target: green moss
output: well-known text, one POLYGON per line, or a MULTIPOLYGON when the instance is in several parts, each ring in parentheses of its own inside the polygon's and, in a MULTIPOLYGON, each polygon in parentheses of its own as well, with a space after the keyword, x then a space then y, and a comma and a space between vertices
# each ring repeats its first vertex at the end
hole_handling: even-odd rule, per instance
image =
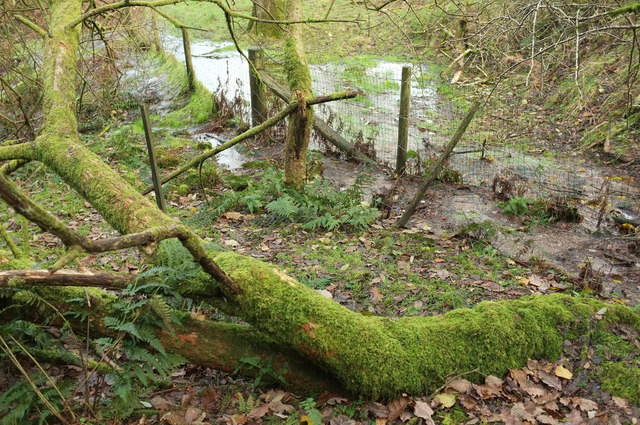
POLYGON ((640 367, 636 366, 626 366, 619 363, 607 362, 602 365, 601 379, 602 385, 602 389, 611 393, 619 397, 625 398, 636 405, 640 404, 640 367))
POLYGON ((441 420, 442 425, 456 425, 465 423, 468 419, 467 415, 464 412, 459 406, 455 406, 448 412, 439 412, 436 414, 441 420))
POLYGON ((172 191, 182 196, 186 196, 187 195, 191 192, 191 187, 186 184, 182 184, 177 186, 172 186, 172 191))
POLYGON ((242 164, 242 168, 249 170, 265 170, 271 167, 272 165, 269 161, 261 160, 258 160, 254 161, 249 161, 242 164))
POLYGON ((157 150, 157 165, 162 168, 168 168, 175 167, 180 164, 180 157, 176 153, 169 150, 161 148, 157 150))
POLYGON ((208 161, 200 168, 195 168, 190 170, 185 173, 184 182, 189 185, 194 186, 198 186, 205 185, 206 187, 210 187, 220 180, 220 176, 219 171, 217 167, 213 161, 208 161))
POLYGON ((30 258, 23 257, 19 258, 15 258, 11 252, 3 250, 0 250, 0 270, 8 270, 25 269, 29 269, 33 264, 30 258))
POLYGON ((599 328, 598 330, 594 331, 591 337, 592 342, 595 347, 595 353, 599 358, 624 357, 632 352, 633 348, 629 343, 617 335, 599 328))
MULTIPOLYGON (((282 343, 294 347, 322 367, 335 373, 346 389, 371 398, 391 398, 402 392, 419 394, 439 386, 447 375, 478 369, 481 374, 503 375, 510 368, 523 367, 529 358, 554 360, 561 356, 564 333, 559 329, 570 329, 591 320, 596 310, 607 304, 596 300, 574 298, 562 295, 538 296, 503 302, 485 302, 472 309, 459 309, 437 317, 389 319, 363 316, 349 311, 330 300, 323 299, 273 266, 232 253, 216 255, 215 260, 240 285, 243 292, 237 298, 242 308, 242 316, 259 329, 282 343)), ((638 318, 633 314, 631 323, 638 326, 638 318)))
POLYGON ((251 183, 251 177, 246 175, 235 174, 231 174, 224 177, 224 186, 229 188, 237 192, 243 191, 248 188, 251 183))
POLYGON ((311 78, 307 64, 304 61, 304 56, 300 54, 295 41, 290 39, 286 42, 284 52, 284 66, 290 90, 298 90, 303 92, 306 96, 310 96, 312 91, 311 84, 311 78))

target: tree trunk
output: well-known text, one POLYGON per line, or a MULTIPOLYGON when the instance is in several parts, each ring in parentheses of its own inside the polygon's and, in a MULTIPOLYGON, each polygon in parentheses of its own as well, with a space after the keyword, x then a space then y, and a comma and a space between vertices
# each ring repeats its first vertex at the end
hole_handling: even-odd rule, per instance
MULTIPOLYGON (((254 0, 253 11, 253 16, 254 16, 260 19, 278 21, 284 20, 285 14, 285 9, 284 0, 254 0)), ((284 32, 282 26, 277 24, 260 22, 254 22, 250 25, 253 25, 251 29, 254 29, 256 34, 259 35, 277 38, 281 37, 284 32)))
MULTIPOLYGON (((173 337, 166 335, 162 340, 169 351, 177 352, 197 363, 222 364, 225 354, 236 360, 240 354, 228 348, 233 343, 267 351, 283 349, 299 355, 336 378, 342 387, 354 394, 369 398, 392 398, 401 393, 418 394, 437 388, 449 374, 475 370, 485 374, 503 374, 510 368, 524 366, 528 358, 558 358, 562 352, 563 332, 582 329, 599 309, 607 305, 607 312, 600 324, 617 319, 640 329, 640 317, 625 306, 605 304, 600 301, 559 295, 530 297, 526 299, 506 302, 485 302, 473 309, 461 309, 436 317, 390 319, 381 317, 368 317, 351 311, 305 287, 284 273, 279 267, 231 252, 210 252, 212 258, 238 287, 233 292, 204 275, 180 286, 194 286, 204 291, 217 287, 237 307, 236 311, 251 327, 190 321, 173 337)), ((39 160, 56 173, 99 211, 112 226, 122 233, 141 232, 152 227, 172 225, 176 222, 141 195, 79 141, 74 113, 75 92, 74 87, 80 26, 65 28, 81 15, 81 0, 52 0, 50 31, 43 56, 44 122, 41 133, 33 144, 32 151, 24 156, 39 160)), ((92 297, 104 300, 106 310, 111 295, 91 288, 92 297)), ((63 304, 66 296, 59 291, 50 291, 51 297, 63 304)), ((299 51, 295 43, 289 43, 289 51, 299 51)))
MULTIPOLYGON (((301 189, 306 179, 306 157, 313 120, 313 111, 311 107, 307 107, 305 100, 312 96, 311 78, 304 50, 301 24, 289 25, 287 32, 287 41, 285 47, 284 66, 293 102, 297 101, 300 105, 297 112, 289 117, 289 120, 285 145, 284 181, 286 185, 301 189)), ((287 0, 287 20, 302 20, 302 0, 287 0)))

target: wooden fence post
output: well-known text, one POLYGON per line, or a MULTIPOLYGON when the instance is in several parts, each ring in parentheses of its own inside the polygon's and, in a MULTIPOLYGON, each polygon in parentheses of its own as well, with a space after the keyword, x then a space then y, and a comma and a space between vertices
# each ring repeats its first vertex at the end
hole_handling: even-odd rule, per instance
POLYGON ((413 214, 420 203, 430 185, 436 180, 445 163, 455 147, 461 139, 468 126, 482 103, 475 101, 460 124, 456 132, 447 145, 444 151, 436 162, 432 167, 410 203, 396 225, 397 229, 405 226, 413 214))
POLYGON ((148 107, 146 104, 141 104, 140 108, 147 147, 152 176, 152 180, 157 204, 161 211, 166 212, 166 207, 162 192, 162 186, 161 179, 156 159, 152 138, 151 128, 148 107))
POLYGON ((411 92, 411 66, 403 66, 402 71, 401 85, 400 106, 398 130, 398 139, 396 163, 396 174, 399 175, 405 171, 407 155, 408 139, 409 119, 411 92))
POLYGON ((187 77, 189 86, 189 91, 193 91, 195 88, 195 74, 193 66, 191 51, 189 32, 187 28, 182 27, 181 29, 182 33, 184 53, 185 57, 185 61, 187 73, 187 77))
POLYGON ((266 103, 266 93, 265 86, 257 72, 263 70, 264 64, 264 59, 261 50, 257 47, 250 47, 248 50, 248 57, 250 62, 249 67, 250 96, 251 102, 251 117, 252 121, 251 125, 255 127, 263 122, 267 117, 268 113, 266 103))

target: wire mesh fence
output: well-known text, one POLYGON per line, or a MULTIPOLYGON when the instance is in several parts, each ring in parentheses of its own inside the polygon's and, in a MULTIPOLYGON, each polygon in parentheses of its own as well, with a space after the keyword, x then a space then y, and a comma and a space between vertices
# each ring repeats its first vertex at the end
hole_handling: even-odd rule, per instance
MULTIPOLYGON (((586 163, 580 155, 543 149, 535 145, 535 135, 515 137, 509 129, 527 127, 519 123, 505 121, 497 114, 493 114, 495 105, 489 104, 481 109, 447 163, 450 170, 454 170, 454 179, 471 185, 485 185, 495 190, 510 186, 513 195, 536 198, 541 197, 579 204, 596 218, 604 203, 634 215, 640 210, 640 192, 632 178, 586 163), (486 119, 493 115, 495 119, 486 119)), ((353 145, 383 165, 394 168, 398 151, 398 131, 402 67, 410 64, 366 58, 351 58, 340 62, 310 66, 314 95, 326 94, 347 89, 358 90, 358 96, 354 99, 324 104, 315 107, 316 118, 322 120, 353 145)), ((444 67, 437 64, 412 64, 412 73, 406 172, 419 175, 427 171, 430 164, 439 156, 457 128, 476 93, 474 88, 448 84, 441 79, 439 73, 444 67)), ((248 72, 248 65, 241 56, 231 58, 228 49, 209 49, 213 54, 205 52, 206 46, 196 45, 196 55, 210 60, 223 59, 203 66, 216 70, 215 77, 218 81, 243 81, 237 86, 227 87, 230 95, 241 95, 248 104, 249 99, 248 86, 244 81, 248 72)), ((268 54, 265 58, 265 71, 286 87, 281 56, 268 54)), ((314 130, 312 134, 312 149, 336 149, 314 130)), ((287 125, 283 122, 269 131, 272 139, 284 139, 287 125)), ((273 112, 282 108, 285 102, 271 94, 268 98, 269 109, 273 112)))
MULTIPOLYGON (((634 216, 640 212, 640 191, 632 178, 606 168, 589 164, 579 152, 561 152, 537 146, 534 131, 524 135, 510 134, 511 129, 526 127, 521 124, 487 118, 497 106, 489 102, 479 113, 449 159, 448 167, 454 180, 473 185, 485 185, 498 193, 508 186, 509 196, 517 196, 549 199, 556 202, 580 207, 581 213, 596 222, 604 209, 614 208, 634 216)), ((394 167, 398 150, 398 127, 400 107, 401 68, 410 64, 363 59, 311 66, 314 94, 324 94, 347 89, 356 89, 359 95, 354 99, 324 104, 315 108, 316 116, 326 122, 342 136, 383 165, 394 167)), ((451 85, 441 80, 438 66, 413 64, 410 103, 407 173, 420 175, 427 171, 431 163, 439 157, 467 111, 475 94, 474 88, 451 85)), ((314 133, 314 147, 332 148, 314 133)), ((269 67, 272 71, 279 66, 277 61, 272 61, 269 67)))

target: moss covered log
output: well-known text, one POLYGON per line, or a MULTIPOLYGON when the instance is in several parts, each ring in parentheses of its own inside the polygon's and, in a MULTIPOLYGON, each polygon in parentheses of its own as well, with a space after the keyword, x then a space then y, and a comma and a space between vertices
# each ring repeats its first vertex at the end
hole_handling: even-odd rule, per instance
MULTIPOLYGON (((338 391, 340 388, 337 380, 317 367, 310 365, 308 361, 287 347, 280 344, 248 325, 239 325, 201 320, 193 317, 188 313, 178 313, 182 326, 173 328, 173 332, 158 330, 157 335, 163 346, 167 351, 179 354, 192 363, 213 368, 231 373, 238 369, 244 376, 254 377, 259 371, 244 364, 242 359, 254 359, 261 364, 271 364, 274 373, 280 373, 291 387, 311 393, 319 394, 324 391, 338 391)), ((116 295, 94 288, 60 287, 55 288, 25 285, 29 289, 36 292, 60 311, 67 311, 70 307, 66 300, 77 299, 88 299, 90 306, 73 304, 73 311, 81 311, 90 314, 90 331, 93 336, 113 336, 113 331, 109 331, 104 325, 103 318, 113 313, 111 306, 117 299, 116 295)), ((30 320, 36 319, 33 314, 42 315, 49 310, 43 306, 44 310, 27 308, 21 309, 19 314, 30 320)), ((55 351, 59 361, 76 365, 79 360, 71 354, 61 357, 60 351, 55 351)), ((86 323, 71 323, 79 335, 87 332, 86 323)), ((18 292, 13 301, 19 303, 32 303, 32 298, 22 299, 22 294, 18 292)), ((12 286, 21 288, 21 282, 17 282, 12 286)), ((268 382, 270 377, 266 376, 262 379, 268 382)), ((38 351, 40 357, 47 353, 38 351)))
MULTIPOLYGON (((508 368, 523 366, 528 358, 558 358, 566 331, 578 335, 586 326, 605 326, 608 321, 625 322, 640 330, 640 318, 628 308, 609 304, 604 319, 596 323, 594 314, 606 304, 596 300, 563 296, 538 296, 515 301, 486 302, 473 309, 460 309, 439 317, 394 319, 363 316, 353 312, 303 286, 276 267, 251 258, 227 252, 211 253, 212 259, 235 283, 239 290, 235 293, 226 293, 252 328, 192 322, 174 338, 168 336, 163 341, 168 348, 196 362, 206 362, 231 353, 235 359, 239 354, 222 346, 225 340, 220 336, 226 333, 231 341, 241 340, 254 347, 265 347, 266 352, 284 346, 336 377, 341 385, 352 393, 369 398, 391 398, 401 393, 422 394, 438 385, 446 375, 478 369, 482 373, 503 374, 508 368)), ((76 69, 76 52, 79 34, 77 27, 65 29, 81 15, 80 0, 51 0, 51 36, 47 38, 44 65, 45 117, 42 133, 35 143, 34 154, 94 206, 111 225, 122 233, 141 232, 151 227, 166 227, 175 224, 175 220, 164 214, 80 143, 76 129, 73 82, 76 69)), ((108 295, 102 294, 104 301, 108 305, 108 295)))
POLYGON ((594 314, 606 305, 609 311, 602 327, 609 321, 627 323, 640 330, 640 317, 625 306, 607 304, 590 298, 575 298, 564 295, 534 296, 515 301, 485 302, 472 309, 458 309, 442 316, 394 319, 366 316, 348 310, 331 300, 321 297, 274 266, 232 253, 221 253, 214 259, 241 287, 241 294, 236 298, 242 310, 242 316, 262 331, 290 346, 325 369, 333 372, 348 392, 374 398, 389 399, 401 393, 422 394, 439 386, 447 375, 475 370, 482 374, 502 375, 510 368, 522 367, 529 358, 554 360, 560 357, 563 339, 576 335, 595 323, 594 314))

